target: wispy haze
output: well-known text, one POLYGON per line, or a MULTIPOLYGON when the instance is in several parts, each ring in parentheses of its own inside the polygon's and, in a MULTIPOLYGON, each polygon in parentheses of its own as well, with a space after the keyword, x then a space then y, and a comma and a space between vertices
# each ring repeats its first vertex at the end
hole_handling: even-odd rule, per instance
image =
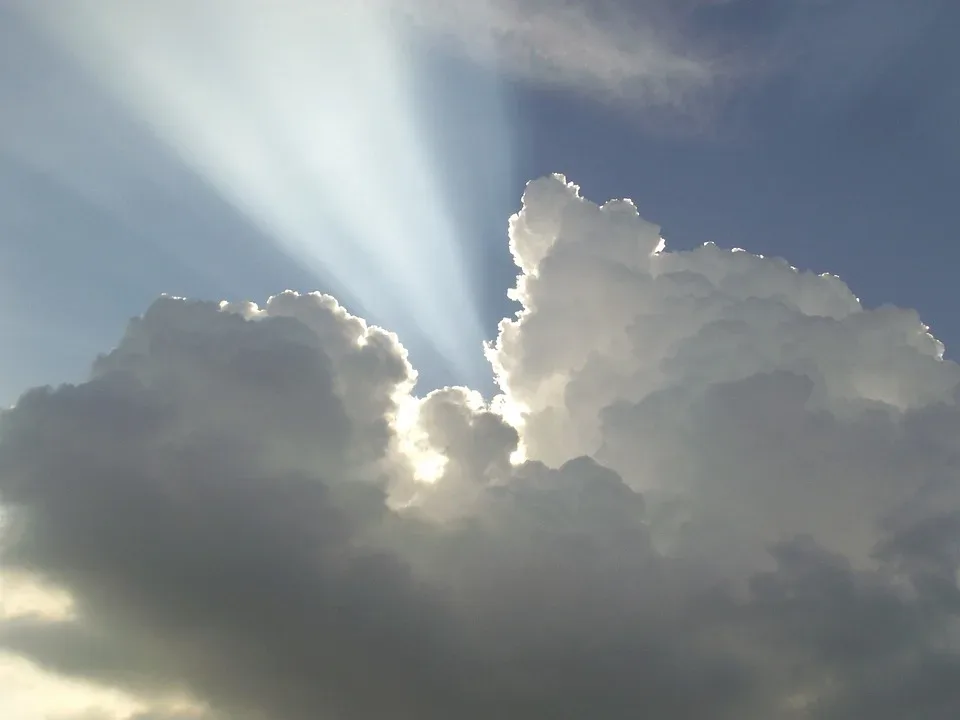
POLYGON ((535 82, 562 87, 572 87, 588 95, 649 106, 678 107, 689 101, 729 71, 721 59, 683 42, 678 29, 678 13, 661 0, 630 5, 614 2, 483 0, 474 3, 467 0, 380 0, 427 31, 449 38, 455 48, 479 60, 494 63, 512 75, 535 82))

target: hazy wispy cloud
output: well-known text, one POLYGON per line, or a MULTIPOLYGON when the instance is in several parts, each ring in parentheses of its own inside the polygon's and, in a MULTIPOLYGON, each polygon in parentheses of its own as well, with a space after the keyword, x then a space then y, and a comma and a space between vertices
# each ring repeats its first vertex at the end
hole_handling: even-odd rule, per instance
POLYGON ((413 21, 422 30, 447 40, 446 48, 496 66, 504 74, 536 84, 570 90, 630 111, 635 122, 644 122, 662 112, 677 121, 683 117, 716 124, 720 110, 731 98, 763 98, 756 93, 775 84, 804 120, 834 119, 878 94, 902 99, 903 104, 916 106, 927 124, 945 109, 955 116, 950 73, 925 52, 923 37, 956 21, 949 0, 903 3, 896 0, 604 0, 378 0, 413 21), (914 55, 922 77, 902 78, 895 69, 906 55, 914 55))
POLYGON ((674 13, 664 13, 664 2, 628 3, 611 2, 589 3, 572 0, 452 0, 380 0, 412 18, 422 28, 448 38, 454 48, 482 61, 492 62, 504 72, 534 82, 574 89, 603 98, 672 108, 688 101, 691 95, 708 87, 723 70, 718 58, 706 56, 702 49, 681 41, 674 13))
POLYGON ((69 595, 67 610, 31 613, 29 602, 0 620, 0 648, 55 673, 125 692, 145 712, 178 701, 211 718, 271 720, 573 717, 736 720, 953 719, 960 696, 960 642, 957 634, 960 492, 956 470, 960 371, 913 311, 865 308, 839 278, 796 271, 785 262, 710 245, 673 253, 630 201, 590 203, 562 176, 531 182, 509 228, 522 314, 504 321, 489 355, 504 394, 489 404, 468 388, 445 388, 421 398, 410 394, 415 373, 397 336, 350 315, 330 296, 285 292, 258 306, 158 299, 79 385, 30 391, 0 417, 0 494, 8 519, 0 561, 5 572, 35 577, 69 595))

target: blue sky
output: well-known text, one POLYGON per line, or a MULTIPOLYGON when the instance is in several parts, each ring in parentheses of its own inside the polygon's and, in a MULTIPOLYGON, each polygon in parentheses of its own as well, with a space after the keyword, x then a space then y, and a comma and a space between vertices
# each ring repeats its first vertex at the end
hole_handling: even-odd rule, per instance
MULTIPOLYGON (((787 258, 794 266, 839 274, 869 307, 888 302, 916 309, 950 350, 960 344, 953 277, 960 253, 953 238, 960 223, 960 139, 960 92, 954 78, 960 52, 951 30, 960 24, 960 6, 944 0, 740 0, 711 3, 608 3, 605 8, 667 37, 684 52, 733 58, 735 70, 668 112, 641 96, 615 96, 600 81, 516 70, 494 40, 484 59, 419 33, 406 43, 413 56, 410 86, 423 146, 470 271, 466 280, 486 336, 493 337, 497 320, 514 309, 504 296, 516 273, 507 253, 505 227, 527 181, 548 172, 563 172, 594 200, 631 196, 645 217, 661 225, 670 248, 685 248, 707 241, 787 258)), ((128 317, 138 314, 161 292, 210 299, 264 299, 286 288, 328 291, 371 320, 349 277, 335 277, 304 265, 246 218, 50 38, 13 4, 0 12, 0 285, 3 300, 0 399, 9 403, 27 386, 82 378, 90 359, 117 340, 128 317)), ((393 327, 410 348, 426 388, 449 382, 484 384, 477 363, 467 376, 447 366, 411 327, 393 327)), ((352 238, 332 224, 322 230, 344 245, 352 238)))

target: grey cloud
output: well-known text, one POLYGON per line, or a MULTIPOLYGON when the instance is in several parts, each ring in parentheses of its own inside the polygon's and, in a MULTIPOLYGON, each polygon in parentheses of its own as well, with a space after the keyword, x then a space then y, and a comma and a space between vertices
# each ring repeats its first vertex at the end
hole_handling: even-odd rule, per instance
MULTIPOLYGON (((5 555, 6 563, 42 571, 77 594, 86 629, 100 627, 130 660, 146 654, 152 674, 173 685, 196 687, 238 715, 248 703, 270 716, 313 717, 318 708, 374 714, 411 688, 422 688, 444 675, 429 654, 431 629, 419 631, 428 616, 439 629, 442 613, 433 613, 399 563, 388 555, 351 547, 359 533, 384 510, 375 485, 342 487, 347 463, 354 463, 351 480, 361 478, 361 464, 375 460, 352 452, 350 440, 367 428, 352 425, 331 385, 330 358, 304 324, 277 317, 258 324, 213 307, 164 300, 131 328, 127 344, 99 364, 97 378, 87 386, 27 394, 5 420, 4 491, 22 534, 5 555), (366 673, 384 675, 378 694, 362 691, 366 673), (329 682, 314 686, 312 677, 326 666, 339 668, 329 682), (355 633, 370 644, 362 651, 340 634, 355 633), (228 383, 248 390, 224 395, 228 383), (314 467, 308 477, 298 465, 314 467), (196 332, 209 322, 211 333, 196 332)), ((14 633, 17 647, 62 670, 72 643, 54 627, 14 633), (51 633, 62 638, 59 646, 48 643, 51 633)), ((123 685, 131 663, 87 663, 83 674, 123 685)), ((371 344, 353 351, 359 358, 371 344)))
POLYGON ((522 271, 516 294, 525 308, 488 351, 505 395, 489 404, 465 388, 445 388, 420 399, 411 394, 415 375, 397 338, 350 315, 329 296, 282 293, 265 304, 214 304, 162 298, 130 325, 117 348, 97 360, 85 384, 31 390, 0 417, 0 491, 7 518, 2 567, 32 573, 71 592, 76 605, 71 619, 11 618, 0 623, 0 645, 54 671, 124 689, 152 708, 185 693, 216 716, 240 719, 568 717, 714 719, 953 718, 958 684, 956 513, 957 370, 913 312, 866 309, 839 279, 796 272, 784 262, 708 247, 672 254, 628 201, 595 206, 557 175, 531 184, 511 225, 511 245, 522 271), (418 465, 439 455, 446 461, 429 482, 417 479, 418 465))
MULTIPOLYGON (((613 473, 583 459, 554 472, 538 464, 522 467, 516 484, 490 490, 479 499, 474 522, 444 529, 388 512, 383 490, 364 469, 382 458, 349 452, 355 437, 381 430, 350 422, 344 379, 332 372, 339 354, 359 355, 375 343, 356 347, 359 326, 316 298, 285 296, 267 306, 297 304, 316 327, 332 320, 354 328, 319 347, 305 323, 276 315, 251 320, 215 306, 162 299, 132 326, 118 349, 96 363, 95 378, 83 386, 28 392, 3 419, 3 494, 13 516, 13 536, 4 556, 6 565, 36 571, 71 590, 78 602, 79 620, 58 623, 8 622, 0 636, 4 645, 53 669, 144 693, 188 689, 224 712, 243 717, 378 716, 386 712, 405 717, 521 715, 552 707, 565 686, 567 703, 582 709, 602 703, 613 716, 630 715, 633 698, 668 708, 679 717, 694 717, 698 703, 684 692, 687 673, 704 675, 705 693, 717 668, 660 667, 656 654, 669 643, 650 621, 632 631, 629 597, 652 558, 639 515, 643 503, 613 473), (611 584, 631 546, 643 553, 629 583, 611 584), (608 675, 597 663, 611 642, 622 656, 608 675), (631 681, 634 661, 657 675, 646 683, 631 681), (619 611, 600 603, 614 590, 619 611), (606 528, 599 547, 591 536, 598 525, 606 528), (580 507, 588 493, 593 510, 580 507), (581 653, 582 642, 599 645, 581 653)), ((445 444, 448 452, 478 474, 470 455, 487 448, 509 447, 517 441, 483 411, 473 416, 474 442, 445 444)), ((382 371, 399 363, 372 364, 381 371, 356 393, 393 390, 382 371)), ((457 395, 450 390, 430 404, 454 409, 457 395)))
POLYGON ((120 716, 114 713, 97 710, 91 710, 76 714, 72 714, 49 719, 52 720, 218 720, 215 716, 205 712, 190 712, 153 710, 120 716))

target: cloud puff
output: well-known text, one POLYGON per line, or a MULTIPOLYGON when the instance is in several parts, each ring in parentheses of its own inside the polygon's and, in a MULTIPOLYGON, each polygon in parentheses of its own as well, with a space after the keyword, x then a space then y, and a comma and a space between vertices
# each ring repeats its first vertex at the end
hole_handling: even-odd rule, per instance
POLYGON ((488 352, 504 394, 490 403, 465 387, 414 396, 415 374, 397 337, 350 315, 329 296, 282 293, 264 304, 213 304, 163 297, 131 324, 117 348, 97 360, 86 384, 31 390, 0 417, 0 490, 7 514, 2 567, 70 593, 68 611, 6 614, 0 624, 0 647, 57 673, 125 691, 155 713, 177 700, 214 719, 569 717, 711 719, 953 718, 960 695, 957 478, 958 370, 914 313, 888 308, 867 311, 839 279, 795 271, 787 263, 711 246, 673 254, 628 200, 593 205, 560 175, 531 182, 509 230, 522 308, 488 352))
MULTIPOLYGON (((877 522, 915 498, 950 477, 953 448, 947 427, 955 424, 955 391, 960 373, 914 312, 887 307, 867 311, 837 277, 796 271, 784 262, 706 245, 689 252, 660 252, 659 229, 641 219, 630 201, 615 201, 600 207, 581 198, 576 187, 557 175, 529 185, 522 211, 511 220, 511 249, 522 271, 515 294, 524 306, 518 319, 502 321, 498 343, 489 352, 510 403, 527 408, 523 437, 531 456, 556 464, 581 453, 596 456, 618 471, 629 485, 646 494, 686 520, 699 506, 741 540, 734 554, 740 559, 787 534, 810 532, 836 550, 865 558, 879 538, 877 522)), ((727 552, 732 546, 701 536, 704 552, 727 552)), ((689 543, 703 528, 696 522, 681 533, 689 543)))

